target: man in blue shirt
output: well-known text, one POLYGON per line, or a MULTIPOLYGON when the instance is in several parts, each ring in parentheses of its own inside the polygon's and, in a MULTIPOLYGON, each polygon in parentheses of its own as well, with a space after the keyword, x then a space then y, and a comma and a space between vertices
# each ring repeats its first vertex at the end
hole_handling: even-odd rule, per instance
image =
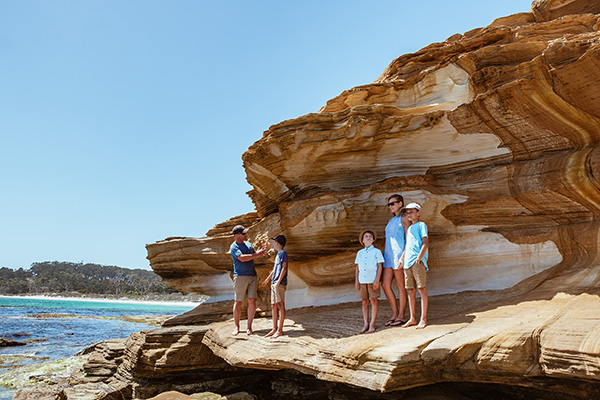
POLYGON ((232 334, 236 336, 239 332, 242 307, 243 302, 247 297, 248 303, 247 316, 248 314, 247 331, 248 336, 252 334, 252 324, 256 307, 257 287, 257 276, 253 260, 266 254, 266 243, 256 252, 249 241, 245 241, 248 230, 241 225, 238 225, 233 228, 232 233, 235 239, 230 248, 230 252, 234 266, 234 272, 233 285, 235 297, 234 302, 233 309, 235 328, 232 334))

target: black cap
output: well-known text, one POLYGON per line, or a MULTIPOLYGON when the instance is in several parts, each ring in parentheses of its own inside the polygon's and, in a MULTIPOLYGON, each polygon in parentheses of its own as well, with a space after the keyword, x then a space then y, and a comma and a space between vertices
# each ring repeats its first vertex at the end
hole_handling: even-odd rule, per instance
POLYGON ((241 225, 236 225, 232 230, 232 234, 244 234, 248 232, 248 229, 241 225))
POLYGON ((287 241, 284 235, 279 235, 271 239, 274 240, 279 243, 282 247, 285 247, 287 241))

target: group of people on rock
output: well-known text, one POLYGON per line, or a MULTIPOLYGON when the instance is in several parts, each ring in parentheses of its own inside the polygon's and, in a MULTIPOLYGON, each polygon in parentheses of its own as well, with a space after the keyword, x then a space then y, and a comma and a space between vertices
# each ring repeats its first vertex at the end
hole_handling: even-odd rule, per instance
MULTIPOLYGON (((356 255, 355 285, 361 299, 364 324, 359 333, 373 333, 376 329, 375 323, 378 313, 378 299, 382 288, 390 306, 392 314, 384 326, 415 327, 420 330, 427 326, 428 297, 426 287, 426 278, 429 243, 427 225, 420 220, 421 206, 415 202, 405 206, 403 197, 397 193, 388 198, 387 206, 392 216, 385 229, 386 240, 384 253, 374 246, 376 235, 373 229, 364 229, 359 236, 359 241, 363 247, 356 255), (418 322, 416 316, 416 293, 418 289, 421 300, 421 316, 418 322), (392 286, 394 279, 398 294, 397 299, 392 286), (407 302, 409 307, 409 318, 405 320, 407 302), (371 306, 371 317, 369 320, 369 302, 371 306)), ((257 250, 245 239, 248 229, 241 225, 236 225, 232 231, 235 239, 230 248, 234 269, 233 285, 235 298, 233 308, 235 328, 232 334, 237 336, 240 331, 240 323, 243 301, 247 298, 248 302, 247 315, 247 335, 253 334, 252 325, 255 311, 258 282, 253 260, 268 253, 266 242, 257 250)), ((282 234, 271 239, 271 246, 277 253, 272 271, 262 283, 263 288, 271 281, 271 296, 273 327, 266 337, 276 338, 282 335, 285 316, 285 294, 287 286, 288 256, 285 247, 287 240, 282 234)))

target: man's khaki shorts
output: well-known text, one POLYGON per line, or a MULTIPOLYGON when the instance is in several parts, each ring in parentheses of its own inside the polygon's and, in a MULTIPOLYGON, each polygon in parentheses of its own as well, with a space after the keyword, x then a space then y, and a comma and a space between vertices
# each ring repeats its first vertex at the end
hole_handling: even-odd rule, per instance
POLYGON ((425 265, 421 262, 413 264, 410 268, 404 270, 405 280, 405 289, 415 289, 415 281, 417 288, 426 288, 426 270, 425 265))
POLYGON ((377 290, 373 289, 373 284, 360 284, 360 286, 359 295, 361 299, 369 299, 376 298, 380 297, 380 286, 377 290))
POLYGON ((234 276, 233 281, 233 285, 235 297, 235 301, 243 301, 247 298, 251 299, 255 299, 257 296, 257 276, 234 276))
POLYGON ((285 285, 277 285, 273 282, 271 285, 271 302, 272 304, 279 303, 284 303, 285 301, 285 295, 287 286, 285 285))

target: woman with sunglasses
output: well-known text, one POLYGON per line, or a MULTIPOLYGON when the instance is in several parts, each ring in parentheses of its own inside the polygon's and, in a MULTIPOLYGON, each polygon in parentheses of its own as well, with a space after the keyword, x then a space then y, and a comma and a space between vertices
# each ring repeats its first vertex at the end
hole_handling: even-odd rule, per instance
POLYGON ((394 194, 388 198, 387 207, 393 215, 385 229, 386 242, 384 254, 384 259, 382 279, 382 287, 391 308, 392 314, 388 321, 386 322, 385 326, 399 326, 406 322, 404 316, 407 303, 407 295, 405 287, 403 266, 399 266, 399 261, 405 246, 405 233, 410 223, 406 216, 401 213, 401 210, 404 205, 404 201, 402 195, 394 194), (392 281, 395 279, 399 297, 399 304, 397 304, 395 294, 392 288, 392 281))

